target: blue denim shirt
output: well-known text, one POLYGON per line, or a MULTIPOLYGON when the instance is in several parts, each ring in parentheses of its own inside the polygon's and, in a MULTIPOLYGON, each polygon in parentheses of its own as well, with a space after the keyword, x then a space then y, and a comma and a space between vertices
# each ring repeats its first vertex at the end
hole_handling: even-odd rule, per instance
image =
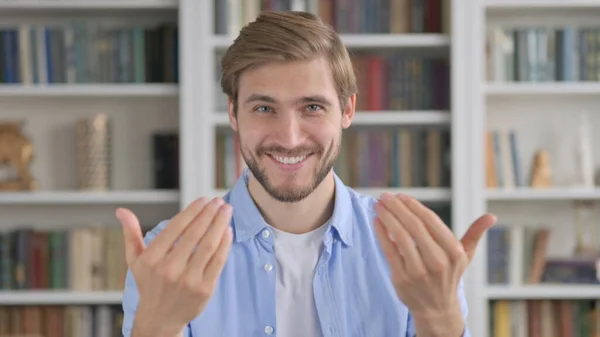
MULTIPOLYGON (((381 250, 372 224, 375 214, 373 207, 376 202, 374 198, 360 195, 343 184, 339 177, 335 176, 335 197, 334 212, 324 237, 324 248, 316 267, 314 279, 314 297, 324 337, 415 337, 416 333, 408 308, 398 299, 391 281, 386 257, 381 250)), ((273 236, 247 190, 248 174, 247 169, 234 187, 223 199, 233 206, 232 226, 234 235, 230 253, 212 297, 202 313, 187 325, 183 337, 240 337, 277 336, 276 315, 276 264, 273 246, 273 236), (267 264, 273 268, 264 268, 267 264)), ((123 299, 124 319, 122 330, 124 337, 130 336, 138 300, 138 293, 132 275, 128 271, 123 299)), ((144 237, 147 245, 167 224, 165 219, 144 237)), ((461 280, 459 291, 463 313, 466 321, 467 307, 461 280)), ((467 329, 462 337, 471 337, 467 329)))

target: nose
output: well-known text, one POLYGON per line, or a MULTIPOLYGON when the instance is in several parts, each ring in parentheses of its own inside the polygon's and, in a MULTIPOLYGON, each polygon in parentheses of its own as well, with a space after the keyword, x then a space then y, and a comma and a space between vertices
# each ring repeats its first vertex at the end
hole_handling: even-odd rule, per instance
POLYGON ((279 145, 288 149, 292 149, 302 144, 305 139, 305 135, 301 119, 302 118, 295 113, 292 112, 288 113, 284 113, 279 115, 274 126, 275 130, 276 140, 279 145))

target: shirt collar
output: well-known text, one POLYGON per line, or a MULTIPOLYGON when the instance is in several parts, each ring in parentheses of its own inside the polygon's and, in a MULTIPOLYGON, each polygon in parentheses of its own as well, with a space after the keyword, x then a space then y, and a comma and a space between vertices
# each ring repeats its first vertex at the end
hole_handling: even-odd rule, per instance
MULTIPOLYGON (((248 190, 249 169, 245 168, 233 188, 229 194, 230 203, 233 207, 233 224, 236 242, 246 241, 254 237, 268 225, 256 206, 248 190)), ((329 224, 335 231, 344 244, 351 246, 353 242, 352 237, 353 222, 352 209, 352 203, 348 189, 338 176, 334 172, 335 190, 335 197, 333 214, 329 222, 329 224)))

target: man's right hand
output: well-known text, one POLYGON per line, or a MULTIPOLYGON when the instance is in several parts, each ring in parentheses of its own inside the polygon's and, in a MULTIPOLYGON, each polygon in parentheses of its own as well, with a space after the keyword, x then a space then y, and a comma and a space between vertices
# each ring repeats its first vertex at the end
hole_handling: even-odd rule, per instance
POLYGON ((188 323, 201 313, 211 297, 228 255, 232 240, 231 229, 229 225, 233 209, 220 198, 210 200, 203 198, 195 201, 175 216, 155 238, 146 247, 138 219, 131 211, 123 208, 117 209, 116 214, 123 228, 127 264, 133 275, 138 289, 139 299, 132 336, 178 336, 188 323))

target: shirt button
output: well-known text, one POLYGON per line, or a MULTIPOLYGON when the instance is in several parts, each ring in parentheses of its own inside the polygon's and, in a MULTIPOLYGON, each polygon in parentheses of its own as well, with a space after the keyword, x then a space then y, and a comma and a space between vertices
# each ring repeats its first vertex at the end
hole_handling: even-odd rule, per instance
POLYGON ((268 238, 270 237, 270 233, 269 231, 265 229, 262 233, 263 238, 267 239, 268 238))
POLYGON ((270 264, 265 264, 264 267, 264 269, 268 272, 272 270, 273 268, 274 267, 270 264))
POLYGON ((273 332, 273 328, 270 326, 266 326, 264 330, 266 334, 271 335, 273 332))

